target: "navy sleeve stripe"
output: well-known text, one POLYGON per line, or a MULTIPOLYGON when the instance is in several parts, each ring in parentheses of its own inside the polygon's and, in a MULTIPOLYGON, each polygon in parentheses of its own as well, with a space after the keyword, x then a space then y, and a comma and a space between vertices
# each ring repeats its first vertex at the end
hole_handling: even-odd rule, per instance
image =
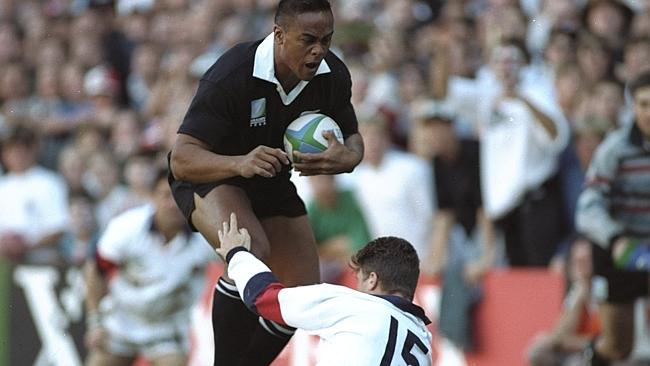
POLYGON ((273 284, 279 283, 276 277, 270 272, 262 272, 253 276, 246 284, 243 295, 243 300, 246 305, 249 309, 253 311, 257 314, 259 314, 256 308, 256 300, 267 288, 273 284))

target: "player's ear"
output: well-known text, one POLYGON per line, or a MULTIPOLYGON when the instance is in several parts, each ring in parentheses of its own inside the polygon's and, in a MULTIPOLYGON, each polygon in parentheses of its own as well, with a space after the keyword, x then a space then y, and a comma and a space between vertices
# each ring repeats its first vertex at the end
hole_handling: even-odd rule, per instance
POLYGON ((283 43, 284 39, 285 36, 284 31, 279 25, 275 24, 274 23, 273 30, 274 34, 274 38, 276 43, 281 45, 283 43))
POLYGON ((379 283, 379 279, 376 272, 373 271, 368 274, 368 278, 367 280, 371 291, 376 289, 378 287, 379 283))

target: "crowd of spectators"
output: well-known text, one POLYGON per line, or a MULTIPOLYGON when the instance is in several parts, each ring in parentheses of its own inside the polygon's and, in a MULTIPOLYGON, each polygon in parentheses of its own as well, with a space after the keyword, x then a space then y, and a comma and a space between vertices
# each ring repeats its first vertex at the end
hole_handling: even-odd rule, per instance
MULTIPOLYGON (((353 101, 367 145, 366 158, 355 172, 312 189, 306 181, 295 180, 313 210, 322 210, 311 219, 322 219, 338 200, 319 196, 345 188, 349 213, 359 209, 367 226, 322 234, 331 247, 320 250, 332 263, 358 247, 358 238, 392 234, 409 238, 420 252, 425 273, 436 276, 454 263, 461 263, 460 280, 475 285, 486 270, 500 262, 494 244, 501 236, 505 245, 505 262, 517 266, 547 266, 562 271, 575 236, 573 219, 576 203, 592 153, 608 131, 631 122, 632 112, 624 84, 650 68, 650 0, 332 0, 336 28, 331 49, 345 60, 353 79, 353 101), (440 174, 453 174, 460 184, 451 183, 440 174)), ((0 0, 0 139, 2 143, 0 186, 0 255, 16 260, 81 263, 111 217, 149 200, 147 192, 158 168, 167 166, 167 153, 202 73, 226 50, 238 42, 262 38, 271 32, 276 0, 0 0)))

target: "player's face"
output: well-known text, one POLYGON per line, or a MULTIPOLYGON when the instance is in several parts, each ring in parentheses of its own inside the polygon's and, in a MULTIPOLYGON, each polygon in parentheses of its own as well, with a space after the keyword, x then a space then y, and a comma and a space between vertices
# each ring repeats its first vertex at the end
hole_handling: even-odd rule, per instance
POLYGON ((288 74, 299 80, 309 80, 314 77, 319 66, 329 49, 333 32, 333 15, 329 12, 307 12, 299 15, 282 26, 276 24, 274 28, 276 43, 276 75, 281 78, 285 69, 288 74))
POLYGON ((646 86, 639 89, 635 92, 634 99, 634 108, 636 123, 643 135, 646 139, 650 139, 650 86, 646 86))

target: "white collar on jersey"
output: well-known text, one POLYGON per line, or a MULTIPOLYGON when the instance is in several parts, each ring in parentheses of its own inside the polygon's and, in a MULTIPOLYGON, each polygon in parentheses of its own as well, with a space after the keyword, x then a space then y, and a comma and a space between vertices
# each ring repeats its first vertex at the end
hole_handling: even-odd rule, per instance
MULTIPOLYGON (((259 45, 256 49, 253 70, 253 76, 260 79, 276 84, 276 88, 285 106, 292 103, 309 82, 301 80, 287 95, 275 75, 274 60, 274 33, 270 33, 259 45)), ((315 75, 325 74, 331 72, 329 66, 325 60, 323 59, 315 75)))

